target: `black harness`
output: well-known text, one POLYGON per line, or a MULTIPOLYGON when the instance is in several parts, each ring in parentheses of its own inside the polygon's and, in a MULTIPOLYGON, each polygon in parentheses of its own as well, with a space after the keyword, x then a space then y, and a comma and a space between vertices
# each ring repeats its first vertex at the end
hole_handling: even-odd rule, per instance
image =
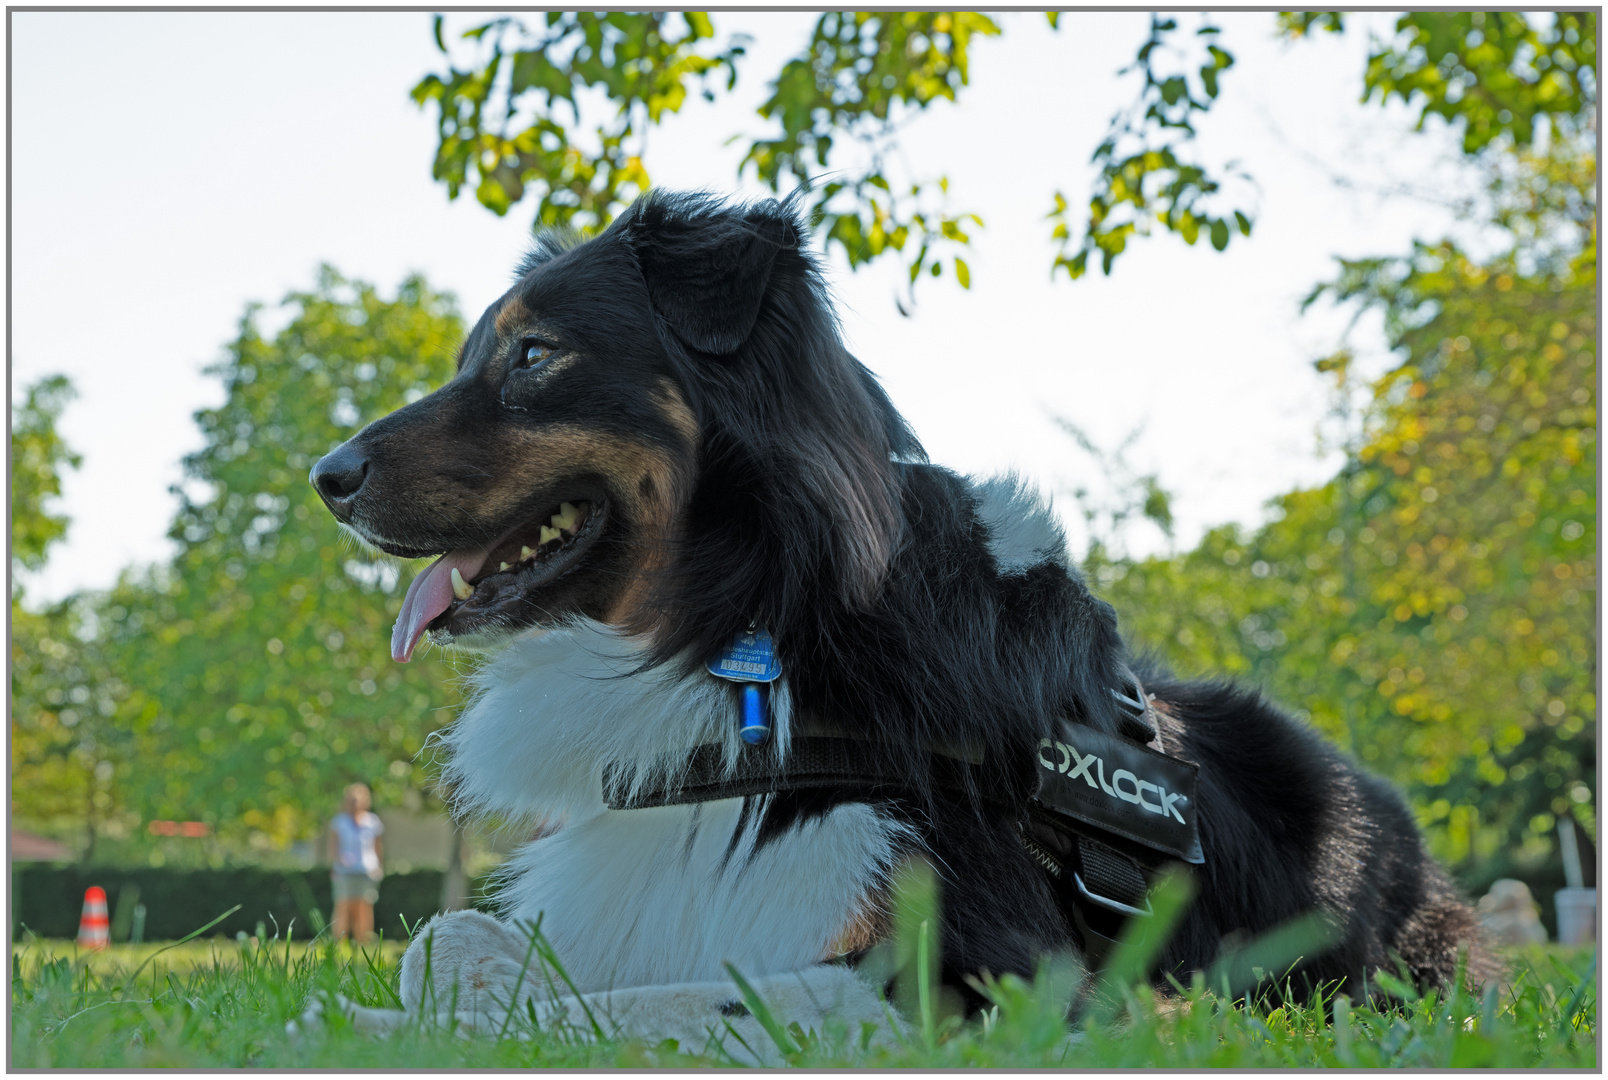
MULTIPOLYGON (((985 760, 981 751, 970 747, 929 747, 928 787, 954 795, 1008 807, 1018 814, 1019 843, 1046 874, 1091 966, 1099 964, 1129 918, 1150 915, 1148 892, 1155 877, 1169 862, 1203 863, 1195 806, 1198 765, 1162 752, 1153 701, 1130 674, 1135 696, 1113 692, 1126 709, 1123 738, 1108 735, 1076 722, 1061 720, 1058 738, 1041 740, 1037 755, 1036 786, 1024 807, 996 797, 977 783, 974 770, 985 760)), ((805 719, 797 724, 784 762, 778 765, 769 749, 744 745, 733 768, 721 744, 697 746, 677 776, 633 790, 631 774, 614 766, 605 771, 602 792, 610 809, 639 809, 808 790, 897 793, 911 788, 907 767, 878 752, 879 743, 856 732, 805 719)))

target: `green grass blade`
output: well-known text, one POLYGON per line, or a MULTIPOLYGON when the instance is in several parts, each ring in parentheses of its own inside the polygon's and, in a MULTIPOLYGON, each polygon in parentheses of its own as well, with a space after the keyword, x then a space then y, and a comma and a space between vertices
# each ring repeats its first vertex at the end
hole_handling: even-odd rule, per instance
POLYGON ((523 985, 525 976, 537 948, 538 937, 541 933, 541 923, 545 912, 540 912, 529 936, 529 944, 517 979, 509 1000, 507 1013, 498 1033, 498 1039, 505 1037, 515 1015, 520 989, 523 985))
POLYGON ((131 975, 129 981, 131 985, 145 965, 149 963, 162 953, 179 946, 195 938, 242 908, 243 904, 237 904, 202 926, 191 932, 184 937, 150 954, 145 960, 131 975))
POLYGON ((723 966, 741 993, 744 1004, 777 1046, 786 1060, 793 1063, 798 1057, 799 1049, 754 988, 732 963, 726 961, 723 966))
POLYGON ((1352 1032, 1349 999, 1343 995, 1337 995, 1332 1002, 1333 1015, 1332 1034, 1336 1056, 1342 1065, 1353 1068, 1356 1063, 1352 1042, 1352 1032))
POLYGON ((929 950, 931 920, 924 920, 919 924, 916 950, 918 1003, 924 1041, 930 1050, 935 1045, 934 991, 929 950))
POLYGON ((1102 972, 1100 984, 1092 995, 1090 1013, 1099 1023, 1108 1022, 1123 1007, 1135 984, 1144 981, 1156 957, 1166 944, 1194 894, 1194 882, 1187 870, 1175 869, 1160 879, 1150 893, 1151 915, 1129 919, 1102 972))
POLYGON ((367 969, 376 984, 397 1008, 405 1011, 405 1007, 398 993, 391 988, 389 979, 380 969, 376 957, 365 950, 361 950, 361 954, 364 958, 367 969))
POLYGON ((1569 1028, 1572 1034, 1574 1030, 1574 1021, 1581 1008, 1587 993, 1595 987, 1595 975, 1601 950, 1594 950, 1590 961, 1562 1013, 1561 1022, 1569 1028))
POLYGON ((1275 978, 1289 971, 1300 959, 1318 955, 1335 942, 1339 931, 1332 921, 1321 912, 1308 912, 1275 927, 1240 948, 1225 953, 1207 970, 1205 983, 1213 989, 1222 989, 1227 1000, 1232 1001, 1270 977, 1275 978))
POLYGON ((580 992, 560 961, 555 951, 537 926, 533 925, 531 931, 532 937, 538 944, 538 954, 544 963, 555 972, 579 1003, 595 1037, 600 1040, 606 1039, 607 1035, 593 1012, 584 995, 580 992))

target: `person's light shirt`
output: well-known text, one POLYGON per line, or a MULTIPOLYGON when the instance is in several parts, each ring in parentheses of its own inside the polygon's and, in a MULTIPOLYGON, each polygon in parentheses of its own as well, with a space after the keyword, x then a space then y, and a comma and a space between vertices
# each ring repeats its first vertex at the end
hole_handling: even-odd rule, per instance
POLYGON ((345 812, 336 815, 332 823, 337 839, 337 847, 334 866, 337 872, 377 877, 380 872, 380 864, 375 841, 384 831, 383 823, 377 815, 369 811, 361 811, 355 817, 345 812))

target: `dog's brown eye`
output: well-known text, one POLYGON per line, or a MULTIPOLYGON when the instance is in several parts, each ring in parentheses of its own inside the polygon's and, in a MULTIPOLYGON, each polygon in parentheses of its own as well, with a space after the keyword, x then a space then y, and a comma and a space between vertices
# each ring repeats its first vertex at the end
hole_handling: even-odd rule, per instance
POLYGON ((530 368, 538 367, 552 357, 557 351, 553 346, 544 342, 527 339, 521 344, 521 367, 530 368))

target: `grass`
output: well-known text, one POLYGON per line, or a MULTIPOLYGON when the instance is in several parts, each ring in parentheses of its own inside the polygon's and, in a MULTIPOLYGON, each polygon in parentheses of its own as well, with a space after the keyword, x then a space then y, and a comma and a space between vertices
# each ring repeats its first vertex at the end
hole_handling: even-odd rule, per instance
MULTIPOLYGON (((874 981, 890 980, 908 1023, 878 1039, 874 1026, 807 1031, 771 1010, 735 966, 726 968, 768 1040, 764 1057, 802 1067, 1187 1068, 1397 1067, 1596 1068, 1597 954, 1591 949, 1535 948, 1509 953, 1509 978, 1474 995, 1462 989, 1426 996, 1385 972, 1373 977, 1374 1000, 1359 1005, 1323 992, 1307 1004, 1275 1003, 1267 991, 1300 954, 1321 946, 1326 931, 1316 919, 1297 920, 1244 945, 1169 994, 1158 995, 1139 979, 1190 897, 1187 877, 1166 880, 1152 893, 1153 917, 1134 921, 1095 984, 1085 987, 1075 1027, 1064 1020, 1081 981, 1071 967, 1047 964, 1032 983, 1012 976, 974 983, 993 1006, 969 1021, 951 1008, 952 994, 936 984, 938 892, 930 871, 917 867, 894 884, 895 937, 866 960, 874 981)), ((291 1038, 285 1027, 313 1001, 337 993, 366 1006, 396 1008, 400 943, 365 948, 275 938, 193 940, 80 953, 72 943, 31 940, 13 950, 12 1068, 339 1068, 704 1067, 750 1062, 756 1055, 730 1028, 713 1030, 697 1046, 620 1037, 590 1012, 581 1026, 537 1026, 532 1015, 509 1009, 502 1038, 466 1037, 427 1017, 382 1040, 355 1032, 337 1013, 320 1029, 291 1038)), ((529 947, 538 964, 568 979, 538 928, 529 947)))
MULTIPOLYGON (((1136 1068, 1389 1067, 1596 1068, 1595 952, 1541 947, 1511 954, 1512 981, 1478 995, 1420 996, 1388 976, 1380 984, 1397 995, 1379 1007, 1337 1005, 1331 1023, 1322 1007, 1228 1002, 1201 977, 1171 997, 1108 982, 1080 1026, 1070 1033, 1062 1018, 1072 981, 1067 972, 1047 968, 1033 984, 1010 977, 986 986, 996 1005, 975 1021, 942 1015, 931 987, 916 987, 911 1030, 888 1046, 865 1049, 865 1032, 807 1032, 758 1010, 785 1060, 804 1067, 1132 1067, 1136 1068)), ((363 1004, 394 1007, 398 944, 356 951, 343 944, 216 940, 190 942, 158 954, 155 946, 126 946, 84 955, 69 942, 30 941, 13 949, 12 1068, 339 1068, 694 1067, 738 1063, 728 1038, 693 1047, 596 1036, 578 1029, 535 1031, 524 1016, 510 1016, 510 1038, 460 1037, 430 1022, 381 1040, 356 1033, 339 1021, 299 1039, 286 1037, 285 1022, 299 1015, 312 995, 335 991, 363 1004)), ((1133 944, 1108 970, 1136 962, 1133 944)), ((930 948, 918 932, 916 953, 930 948)))

